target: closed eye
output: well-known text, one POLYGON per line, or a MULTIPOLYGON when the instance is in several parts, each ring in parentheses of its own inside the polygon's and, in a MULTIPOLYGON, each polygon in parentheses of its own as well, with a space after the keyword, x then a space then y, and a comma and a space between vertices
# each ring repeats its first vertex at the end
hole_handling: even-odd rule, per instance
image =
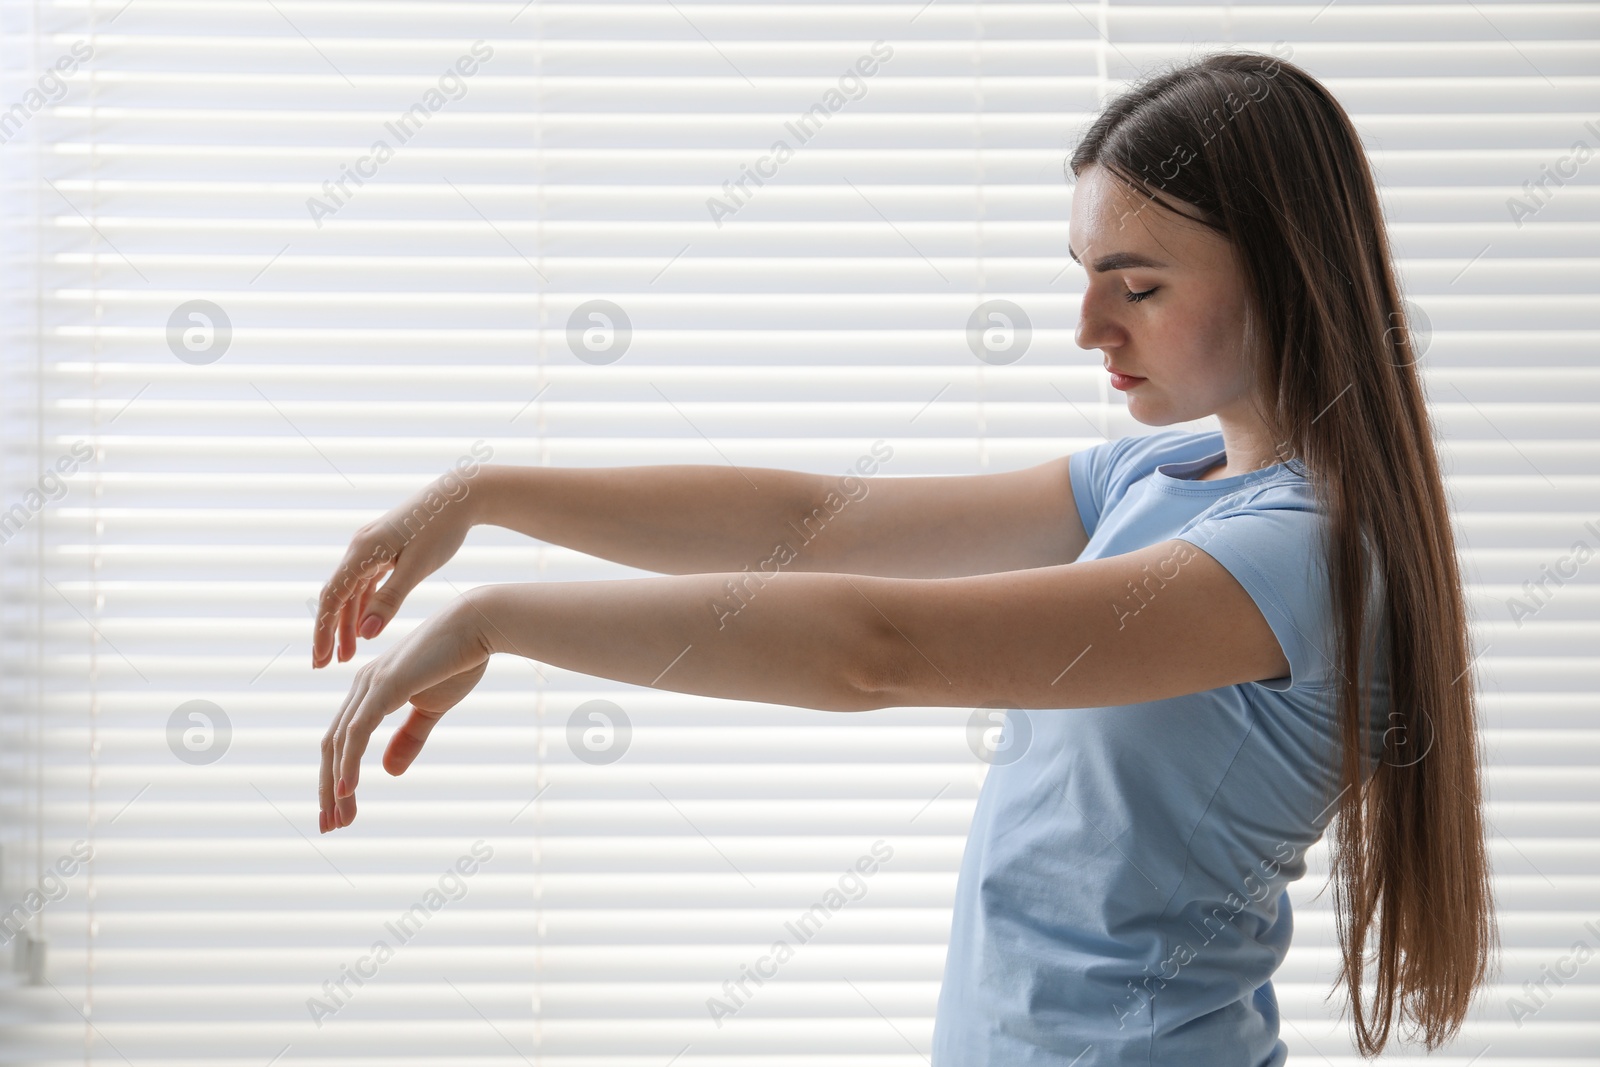
POLYGON ((1125 294, 1125 299, 1129 302, 1138 302, 1147 298, 1161 287, 1157 286, 1142 292, 1129 292, 1125 294))

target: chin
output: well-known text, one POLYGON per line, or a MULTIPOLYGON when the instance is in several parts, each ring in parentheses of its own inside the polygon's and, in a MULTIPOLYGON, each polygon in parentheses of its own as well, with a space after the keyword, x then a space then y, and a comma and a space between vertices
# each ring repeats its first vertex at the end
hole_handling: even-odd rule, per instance
POLYGON ((1127 410, 1134 420, 1145 425, 1160 427, 1189 422, 1201 416, 1188 417, 1174 412, 1168 407, 1143 402, 1142 399, 1129 395, 1127 405, 1127 410))
POLYGON ((1137 390, 1127 394, 1127 412, 1137 422, 1144 425, 1159 427, 1194 423, 1216 413, 1217 408, 1203 405, 1190 405, 1186 407, 1178 407, 1143 396, 1137 390))

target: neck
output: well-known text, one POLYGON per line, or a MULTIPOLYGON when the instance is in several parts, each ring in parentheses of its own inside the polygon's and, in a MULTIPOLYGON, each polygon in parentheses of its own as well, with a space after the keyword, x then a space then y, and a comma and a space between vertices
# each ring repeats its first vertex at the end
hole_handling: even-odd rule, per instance
POLYGON ((1262 469, 1283 461, 1282 457, 1270 441, 1264 426, 1257 420, 1245 421, 1232 415, 1218 412, 1225 453, 1223 462, 1200 475, 1198 480, 1215 480, 1262 469))

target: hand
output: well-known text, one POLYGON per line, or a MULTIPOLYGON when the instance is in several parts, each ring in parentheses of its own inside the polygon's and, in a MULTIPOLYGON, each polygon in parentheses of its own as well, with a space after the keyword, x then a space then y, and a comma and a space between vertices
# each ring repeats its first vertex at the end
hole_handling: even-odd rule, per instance
POLYGON ((340 663, 354 656, 357 633, 369 640, 381 632, 412 588, 452 558, 477 520, 477 511, 485 491, 451 470, 379 518, 361 527, 354 535, 344 557, 321 592, 314 630, 312 656, 313 668, 326 666, 331 660, 337 627, 340 663), (374 585, 387 572, 389 579, 378 589, 374 585))
POLYGON ((384 717, 409 702, 412 709, 406 722, 394 733, 386 749, 382 765, 392 775, 400 775, 415 759, 437 721, 475 687, 485 670, 492 649, 483 636, 485 617, 468 592, 420 625, 388 650, 358 669, 344 703, 322 741, 319 786, 319 832, 351 824, 356 810, 355 793, 361 760, 373 730, 384 717))

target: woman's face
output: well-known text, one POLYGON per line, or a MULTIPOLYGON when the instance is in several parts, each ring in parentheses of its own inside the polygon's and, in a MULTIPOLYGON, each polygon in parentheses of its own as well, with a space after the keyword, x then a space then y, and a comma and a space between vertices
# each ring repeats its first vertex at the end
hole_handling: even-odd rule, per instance
POLYGON ((1242 343, 1246 286, 1231 244, 1204 226, 1181 219, 1131 193, 1096 164, 1080 173, 1070 206, 1069 253, 1084 266, 1088 277, 1075 338, 1083 349, 1100 349, 1107 369, 1140 378, 1125 390, 1130 414, 1143 424, 1161 426, 1200 419, 1212 414, 1254 422, 1246 413, 1253 381, 1242 343), (1148 295, 1133 301, 1128 294, 1148 295))

